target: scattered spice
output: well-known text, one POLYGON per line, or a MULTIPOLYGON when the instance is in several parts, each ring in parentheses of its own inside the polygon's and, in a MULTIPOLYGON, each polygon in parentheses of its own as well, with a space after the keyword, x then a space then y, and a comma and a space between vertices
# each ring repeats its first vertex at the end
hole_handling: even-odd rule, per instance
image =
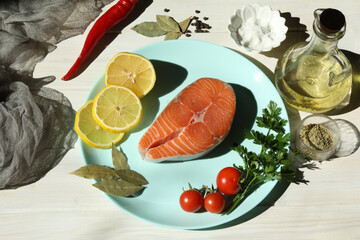
POLYGON ((156 15, 156 22, 144 22, 134 26, 131 29, 142 35, 150 37, 155 37, 165 35, 164 41, 165 40, 176 39, 178 38, 187 31, 190 24, 192 20, 192 18, 190 17, 180 22, 178 22, 173 18, 167 15, 156 15))
MULTIPOLYGON (((191 37, 192 30, 187 29, 191 26, 195 28, 192 32, 199 33, 208 33, 212 27, 208 24, 203 22, 198 16, 193 16, 186 19, 180 22, 178 22, 170 16, 166 15, 156 15, 156 22, 144 22, 134 26, 131 29, 142 35, 149 37, 156 37, 165 35, 164 40, 176 39, 183 35, 183 34, 187 37, 191 37)), ((164 12, 168 12, 171 10, 165 7, 164 12)), ((200 13, 200 10, 196 10, 195 13, 200 13)), ((208 20, 208 17, 203 17, 204 20, 208 20)))
POLYGON ((195 21, 194 25, 192 25, 196 27, 195 32, 200 33, 209 32, 209 29, 213 28, 209 25, 210 24, 205 23, 198 19, 200 18, 197 17, 193 17, 193 18, 195 21))
POLYGON ((331 149, 334 145, 334 138, 330 131, 322 124, 309 124, 305 126, 300 130, 300 137, 304 144, 310 148, 312 149, 319 150, 326 150, 331 149))

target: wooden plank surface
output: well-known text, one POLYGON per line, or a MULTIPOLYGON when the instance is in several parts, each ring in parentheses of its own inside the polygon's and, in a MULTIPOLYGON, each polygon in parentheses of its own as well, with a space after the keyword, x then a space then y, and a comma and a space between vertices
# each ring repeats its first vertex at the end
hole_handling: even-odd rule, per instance
MULTIPOLYGON (((277 200, 273 205, 266 203, 259 206, 247 217, 216 229, 196 231, 163 228, 137 219, 123 212, 86 180, 67 174, 84 165, 78 144, 71 150, 57 166, 38 182, 15 190, 0 191, 0 240, 37 239, 129 239, 133 240, 140 239, 284 239, 360 239, 360 154, 358 150, 352 155, 317 164, 318 169, 304 169, 308 184, 292 184, 287 187, 282 186, 277 200)), ((34 77, 53 75, 58 79, 48 86, 64 93, 70 100, 76 111, 82 106, 91 87, 102 73, 107 63, 115 53, 122 51, 131 51, 145 45, 162 40, 162 37, 148 38, 135 33, 130 28, 136 24, 145 21, 155 21, 155 14, 165 14, 163 8, 170 8, 169 14, 179 21, 195 14, 194 10, 201 10, 201 16, 209 17, 208 23, 212 26, 211 32, 194 34, 189 38, 211 42, 234 49, 260 67, 268 76, 272 76, 277 61, 276 57, 263 54, 241 52, 230 37, 227 28, 230 16, 239 8, 250 1, 227 0, 223 1, 208 0, 186 1, 175 0, 171 1, 159 0, 152 2, 142 15, 128 26, 107 46, 79 77, 69 82, 59 81, 77 57, 89 28, 84 34, 61 42, 35 69, 34 77)), ((300 23, 306 26, 308 34, 312 34, 313 11, 318 8, 330 7, 337 8, 345 14, 347 21, 347 32, 339 44, 339 48, 352 52, 360 65, 360 2, 356 0, 340 1, 293 1, 279 0, 277 1, 257 1, 285 13, 290 13, 294 22, 298 18, 300 23)), ((360 108, 355 108, 348 112, 333 117, 346 120, 360 128, 360 108)), ((308 114, 301 112, 290 116, 298 121, 308 114)), ((292 31, 297 32, 296 25, 292 31)), ((355 76, 359 82, 360 77, 355 76)))

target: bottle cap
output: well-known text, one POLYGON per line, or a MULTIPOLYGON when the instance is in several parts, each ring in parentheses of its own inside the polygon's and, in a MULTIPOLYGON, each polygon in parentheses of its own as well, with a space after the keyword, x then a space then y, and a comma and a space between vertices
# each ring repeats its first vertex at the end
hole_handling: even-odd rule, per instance
POLYGON ((320 16, 320 25, 323 30, 329 34, 337 33, 339 31, 344 27, 345 23, 345 16, 339 10, 328 8, 323 11, 320 16))

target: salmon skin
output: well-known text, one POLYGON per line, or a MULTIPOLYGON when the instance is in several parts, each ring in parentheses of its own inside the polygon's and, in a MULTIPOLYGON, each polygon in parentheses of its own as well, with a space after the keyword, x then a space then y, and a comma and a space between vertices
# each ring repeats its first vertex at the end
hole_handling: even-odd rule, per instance
POLYGON ((138 150, 143 159, 153 162, 159 162, 167 160, 184 161, 198 158, 206 154, 223 141, 229 132, 235 114, 236 104, 235 94, 232 87, 228 84, 220 80, 211 78, 200 78, 188 86, 183 90, 169 103, 152 124, 141 138, 138 145, 138 150))

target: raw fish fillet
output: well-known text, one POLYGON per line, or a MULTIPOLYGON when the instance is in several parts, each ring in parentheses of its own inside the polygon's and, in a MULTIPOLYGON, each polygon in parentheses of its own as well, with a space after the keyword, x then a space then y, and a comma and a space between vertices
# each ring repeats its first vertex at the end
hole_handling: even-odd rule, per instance
POLYGON ((223 81, 211 78, 201 78, 188 86, 175 97, 164 109, 142 137, 139 142, 138 149, 143 159, 153 162, 159 162, 167 160, 191 160, 203 156, 225 139, 231 127, 235 112, 236 104, 235 94, 231 86, 223 81))

